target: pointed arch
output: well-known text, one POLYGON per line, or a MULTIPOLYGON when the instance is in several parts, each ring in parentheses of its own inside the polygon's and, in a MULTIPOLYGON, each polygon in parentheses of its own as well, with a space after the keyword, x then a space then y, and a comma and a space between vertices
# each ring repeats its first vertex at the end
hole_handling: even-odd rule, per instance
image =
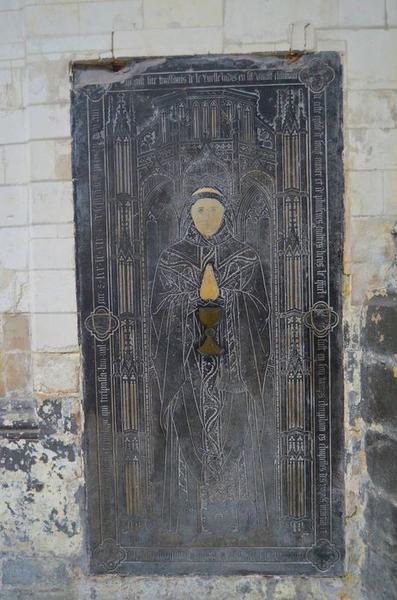
POLYGON ((273 275, 273 261, 274 241, 273 237, 274 191, 274 184, 270 177, 261 171, 251 171, 241 179, 241 199, 237 216, 238 232, 240 237, 252 245, 257 251, 261 259, 266 281, 268 285, 268 289, 272 289, 271 283, 273 275))
POLYGON ((150 260, 147 265, 147 272, 148 280, 151 281, 154 275, 155 266, 162 250, 177 239, 178 229, 178 218, 174 201, 175 196, 174 189, 174 183, 171 178, 164 175, 157 174, 149 177, 142 186, 144 202, 144 225, 147 242, 153 250, 150 254, 150 260))
POLYGON ((203 134, 205 135, 209 133, 209 110, 208 103, 204 100, 203 107, 203 118, 202 122, 203 126, 203 134))
POLYGON ((200 136, 200 108, 199 103, 198 101, 194 101, 192 107, 192 134, 194 139, 198 139, 200 136))
POLYGON ((166 110, 163 110, 162 112, 161 110, 160 121, 161 139, 163 143, 167 143, 167 114, 166 110))
POLYGON ((215 100, 211 102, 210 107, 211 132, 211 136, 213 139, 218 137, 219 135, 219 121, 218 106, 216 101, 215 100))
POLYGON ((249 106, 245 106, 243 114, 243 139, 248 142, 251 142, 253 138, 253 129, 252 108, 249 106))

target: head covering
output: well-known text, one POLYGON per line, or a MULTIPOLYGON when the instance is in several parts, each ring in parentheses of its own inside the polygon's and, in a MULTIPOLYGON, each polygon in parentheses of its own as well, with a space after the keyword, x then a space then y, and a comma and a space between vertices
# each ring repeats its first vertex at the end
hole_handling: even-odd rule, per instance
POLYGON ((224 204, 225 200, 223 193, 219 189, 215 187, 200 187, 193 192, 191 197, 192 203, 193 203, 199 199, 204 198, 212 198, 217 200, 224 204))

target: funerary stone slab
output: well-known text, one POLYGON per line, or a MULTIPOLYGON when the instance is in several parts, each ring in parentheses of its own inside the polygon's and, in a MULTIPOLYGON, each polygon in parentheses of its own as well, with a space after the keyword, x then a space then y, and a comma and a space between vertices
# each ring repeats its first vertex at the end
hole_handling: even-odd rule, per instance
POLYGON ((343 502, 342 433, 343 415, 341 299, 343 216, 342 198, 341 65, 335 52, 297 57, 229 56, 165 58, 132 62, 117 72, 86 67, 75 67, 72 103, 79 312, 84 371, 85 455, 88 512, 87 539, 92 573, 181 574, 278 574, 335 575, 343 573, 343 502))

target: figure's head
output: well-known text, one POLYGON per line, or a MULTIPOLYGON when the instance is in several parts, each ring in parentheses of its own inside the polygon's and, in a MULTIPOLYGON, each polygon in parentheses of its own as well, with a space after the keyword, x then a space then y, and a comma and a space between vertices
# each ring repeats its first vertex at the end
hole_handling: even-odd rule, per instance
POLYGON ((216 234, 219 230, 222 224, 224 215, 223 195, 218 189, 211 187, 202 187, 193 192, 192 197, 193 203, 191 209, 191 214, 195 227, 204 237, 208 238, 216 234))

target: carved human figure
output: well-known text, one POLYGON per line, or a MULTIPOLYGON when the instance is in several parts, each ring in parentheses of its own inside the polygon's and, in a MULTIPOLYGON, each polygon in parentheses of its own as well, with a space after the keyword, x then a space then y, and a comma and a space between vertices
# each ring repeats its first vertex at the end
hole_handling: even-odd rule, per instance
POLYGON ((271 454, 264 441, 265 410, 264 393, 269 352, 269 305, 261 263, 255 250, 235 237, 231 230, 226 199, 218 189, 206 187, 195 191, 191 198, 190 222, 184 237, 164 250, 159 259, 153 284, 151 306, 152 332, 152 354, 161 402, 161 424, 166 438, 165 451, 162 519, 165 530, 190 539, 192 535, 219 535, 237 540, 257 533, 262 535, 268 524, 264 462, 271 454), (215 345, 202 344, 206 332, 202 317, 206 310, 216 310, 218 323, 209 331, 215 345))

